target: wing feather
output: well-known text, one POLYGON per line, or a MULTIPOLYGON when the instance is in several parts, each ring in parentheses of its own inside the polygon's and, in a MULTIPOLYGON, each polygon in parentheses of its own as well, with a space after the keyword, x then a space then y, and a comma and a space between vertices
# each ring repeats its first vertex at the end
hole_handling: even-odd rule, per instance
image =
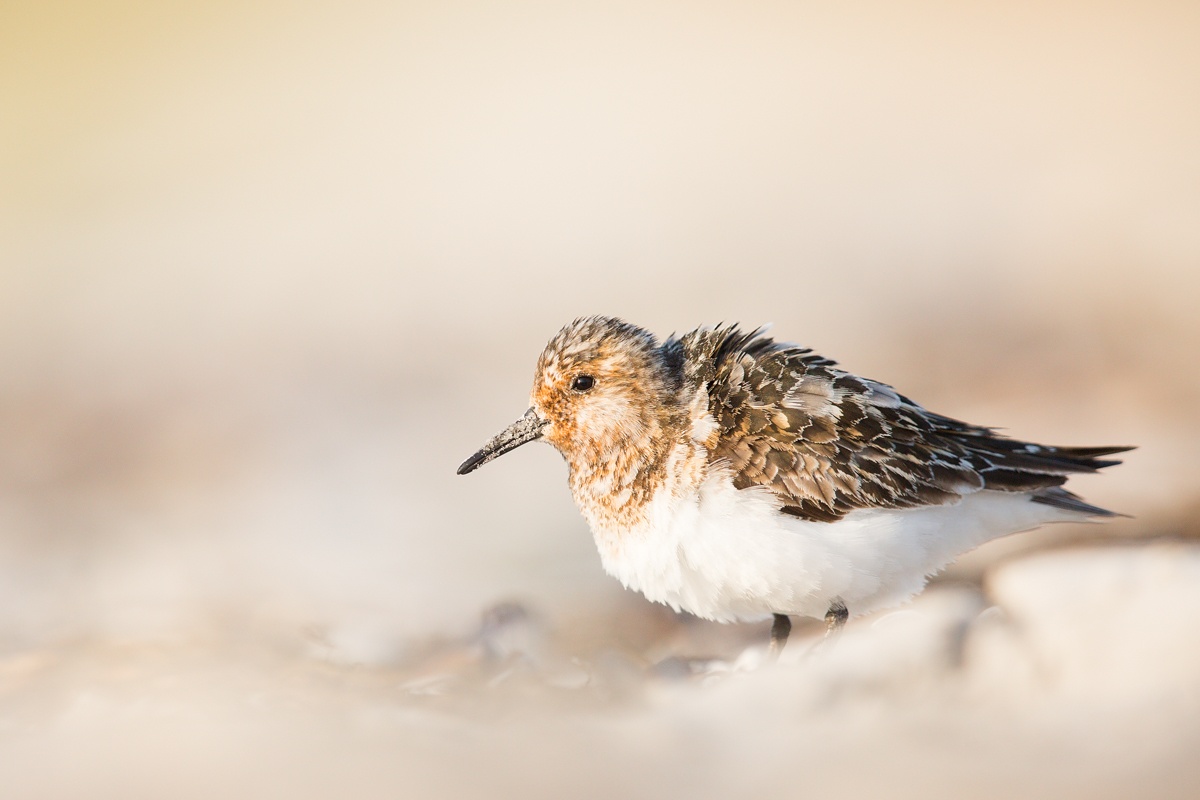
POLYGON ((747 333, 734 326, 697 330, 669 343, 686 351, 690 369, 683 379, 690 390, 707 392, 718 435, 711 438, 710 460, 727 463, 737 488, 764 487, 776 495, 784 512, 810 520, 833 521, 858 508, 905 508, 947 504, 980 489, 1030 493, 1036 501, 1089 514, 1108 514, 1060 488, 1071 473, 1091 472, 1120 462, 1100 458, 1129 449, 1124 447, 1067 448, 1038 445, 1007 438, 989 429, 931 413, 886 385, 837 369, 836 363, 805 348, 774 342, 761 328, 747 333))

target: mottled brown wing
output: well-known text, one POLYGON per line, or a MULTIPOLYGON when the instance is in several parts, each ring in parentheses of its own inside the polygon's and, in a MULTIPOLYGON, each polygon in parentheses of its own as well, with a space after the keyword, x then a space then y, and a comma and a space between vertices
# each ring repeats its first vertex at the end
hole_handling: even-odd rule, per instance
POLYGON ((810 350, 774 342, 759 331, 744 333, 734 327, 692 333, 679 342, 692 357, 693 371, 684 381, 699 390, 705 386, 718 432, 710 441, 710 458, 728 463, 737 487, 765 486, 779 498, 784 512, 809 520, 834 521, 857 508, 905 508, 946 504, 982 488, 1031 493, 1037 501, 1092 514, 1108 514, 1060 488, 1070 473, 1089 472, 1118 462, 1097 459, 1128 448, 1057 448, 1007 439, 989 430, 930 413, 885 385, 849 374, 810 350))

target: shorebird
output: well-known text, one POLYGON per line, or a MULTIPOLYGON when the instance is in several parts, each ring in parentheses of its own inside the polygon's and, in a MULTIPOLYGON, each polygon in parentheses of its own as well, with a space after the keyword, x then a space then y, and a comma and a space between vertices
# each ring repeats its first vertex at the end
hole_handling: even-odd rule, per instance
POLYGON ((849 617, 900 604, 919 592, 933 575, 959 555, 989 540, 1049 523, 1115 516, 1062 488, 1068 477, 1121 463, 1101 458, 1131 447, 1059 447, 1023 442, 927 410, 885 384, 853 375, 806 348, 774 341, 761 328, 746 333, 737 326, 703 327, 660 343, 650 332, 615 318, 596 316, 574 320, 552 338, 538 360, 528 411, 457 468, 463 475, 525 443, 540 439, 556 447, 568 463, 570 491, 592 531, 605 571, 652 600, 706 619, 725 622, 773 619, 769 652, 776 657, 788 640, 792 615, 825 618, 827 638, 838 632, 849 617))

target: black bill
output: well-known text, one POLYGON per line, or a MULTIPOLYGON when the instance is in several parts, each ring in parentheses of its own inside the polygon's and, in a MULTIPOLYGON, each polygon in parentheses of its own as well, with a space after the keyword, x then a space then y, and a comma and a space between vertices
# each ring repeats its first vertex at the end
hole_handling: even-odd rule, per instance
POLYGON ((481 449, 461 464, 457 471, 458 475, 464 475, 473 471, 484 464, 522 445, 540 437, 548 423, 537 415, 531 407, 524 416, 489 440, 481 449))

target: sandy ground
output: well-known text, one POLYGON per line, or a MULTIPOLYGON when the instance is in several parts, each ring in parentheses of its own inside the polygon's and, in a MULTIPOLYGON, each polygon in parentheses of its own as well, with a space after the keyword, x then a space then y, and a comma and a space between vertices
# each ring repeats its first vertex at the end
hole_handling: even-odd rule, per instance
POLYGON ((300 10, 262 0, 248 3, 37 3, 0 12, 0 709, 0 792, 5 798, 658 796, 1191 797, 1200 778, 1200 491, 1196 301, 1200 287, 1200 14, 1187 4, 610 4, 590 10, 544 3, 343 3, 300 10), (963 558, 909 607, 852 622, 835 649, 805 655, 816 629, 800 626, 781 664, 761 664, 765 625, 717 626, 651 606, 606 577, 551 450, 527 447, 464 479, 453 470, 491 434, 523 412, 536 353, 561 323, 586 313, 618 314, 663 334, 721 320, 763 323, 942 412, 1045 443, 1139 445, 1122 466, 1071 483, 1088 500, 1130 515, 1103 525, 1058 526, 992 543, 963 558))

